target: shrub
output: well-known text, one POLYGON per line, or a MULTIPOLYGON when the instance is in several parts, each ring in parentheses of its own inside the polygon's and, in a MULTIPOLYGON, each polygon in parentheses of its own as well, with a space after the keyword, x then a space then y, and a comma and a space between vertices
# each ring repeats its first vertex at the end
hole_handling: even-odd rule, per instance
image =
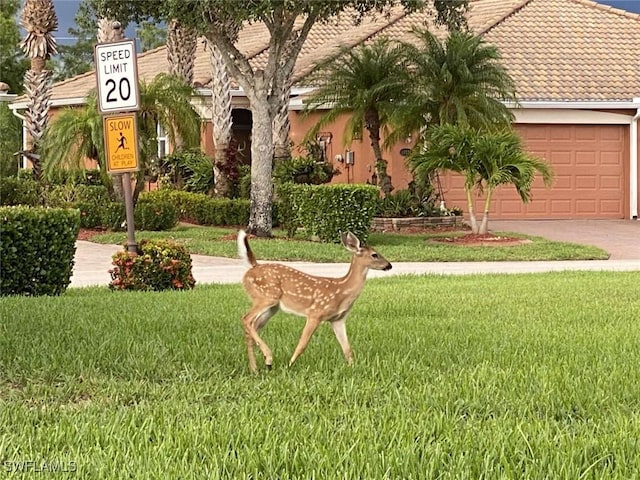
POLYGON ((170 201, 151 197, 141 197, 136 204, 134 212, 134 222, 136 229, 157 231, 168 230, 176 226, 178 222, 179 214, 178 207, 170 201))
POLYGON ((180 220, 203 225, 223 226, 230 225, 247 225, 249 218, 250 204, 249 200, 240 199, 213 198, 206 195, 174 190, 162 189, 141 195, 140 199, 153 199, 168 202, 177 207, 180 220))
POLYGON ((53 185, 60 185, 67 184, 74 185, 97 186, 104 186, 103 178, 100 169, 77 169, 57 168, 48 175, 49 182, 53 185))
POLYGON ((104 207, 94 202, 86 201, 80 201, 75 204, 75 208, 79 209, 80 215, 80 228, 85 228, 89 229, 103 226, 104 211, 104 207))
POLYGON ((195 285, 195 281, 192 275, 192 261, 190 255, 183 246, 172 242, 162 241, 141 240, 138 245, 138 254, 133 254, 126 251, 119 252, 112 256, 114 268, 109 270, 112 280, 108 287, 113 290, 141 290, 146 291, 150 290, 157 291, 173 289, 180 290, 192 289, 195 285))
POLYGON ((348 185, 344 184, 328 185, 301 185, 289 184, 283 185, 279 188, 280 206, 280 217, 281 224, 290 236, 300 225, 311 237, 316 237, 325 242, 340 242, 340 232, 351 231, 365 243, 376 208, 378 190, 375 186, 367 185, 348 185))
POLYGON ((125 227, 126 214, 125 205, 120 202, 110 202, 103 207, 101 221, 102 226, 113 231, 122 231, 125 227))
POLYGON ((331 164, 324 162, 319 162, 310 157, 295 157, 288 159, 279 160, 275 163, 273 174, 276 184, 291 182, 299 184, 320 184, 329 183, 334 175, 340 171, 334 169, 331 164))
POLYGON ((213 165, 213 159, 199 150, 182 150, 164 157, 161 166, 162 183, 169 184, 186 191, 198 193, 206 193, 212 190, 214 186, 213 165))
POLYGON ((66 183, 68 184, 54 185, 44 193, 45 205, 50 207, 65 208, 74 207, 77 202, 91 202, 100 205, 105 205, 110 202, 109 193, 107 187, 100 185, 87 185, 66 183))
POLYGON ((0 205, 11 206, 17 205, 36 206, 42 205, 41 185, 31 177, 23 177, 8 177, 0 178, 0 205))
POLYGON ((57 295, 63 293, 69 285, 74 262, 75 244, 79 229, 80 218, 78 209, 58 209, 18 206, 20 207, 0 207, 0 266, 0 295, 57 295))

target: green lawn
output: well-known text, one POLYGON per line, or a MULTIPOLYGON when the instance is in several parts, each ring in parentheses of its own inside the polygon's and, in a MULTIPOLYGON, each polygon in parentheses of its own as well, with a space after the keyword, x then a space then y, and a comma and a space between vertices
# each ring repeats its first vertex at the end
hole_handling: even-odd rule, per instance
MULTIPOLYGON (((529 238, 532 242, 520 245, 499 247, 493 246, 480 246, 470 247, 433 241, 443 236, 459 235, 463 232, 445 233, 435 231, 431 233, 419 234, 372 233, 367 242, 392 262, 407 261, 428 262, 483 261, 527 261, 608 259, 608 253, 598 247, 551 241, 538 237, 529 237, 519 234, 509 233, 508 237, 529 238)), ((148 239, 172 239, 185 245, 191 253, 227 257, 237 257, 236 240, 228 239, 238 231, 236 229, 181 225, 170 231, 162 232, 138 231, 135 240, 148 239)), ((281 232, 275 231, 277 238, 268 240, 254 239, 251 244, 259 259, 325 262, 344 262, 349 260, 349 254, 338 244, 323 244, 297 239, 292 241, 284 239, 281 232)), ((100 243, 124 244, 126 233, 111 233, 94 236, 91 240, 100 243)))
MULTIPOLYGON (((185 292, 141 293, 110 292, 106 288, 72 289, 60 297, 2 297, 0 301, 0 465, 5 478, 33 478, 12 473, 20 461, 49 462, 76 466, 75 478, 92 479, 342 478, 393 479, 427 478, 630 479, 640 473, 640 294, 640 272, 570 272, 524 275, 394 277, 369 281, 350 315, 348 326, 356 366, 347 368, 330 328, 323 325, 293 369, 285 366, 303 326, 302 319, 278 313, 263 332, 274 353, 274 370, 249 375, 240 318, 249 305, 239 285, 208 285, 185 292)), ((42 478, 67 478, 63 473, 42 478)))

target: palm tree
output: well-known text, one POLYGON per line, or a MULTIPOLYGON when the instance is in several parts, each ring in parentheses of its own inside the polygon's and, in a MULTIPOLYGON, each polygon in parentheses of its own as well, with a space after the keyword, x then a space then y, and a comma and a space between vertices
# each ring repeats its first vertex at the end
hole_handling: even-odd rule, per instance
POLYGON ((501 131, 480 133, 474 140, 474 151, 477 161, 478 173, 481 179, 480 189, 486 191, 483 216, 479 230, 479 234, 486 234, 488 230, 489 209, 493 193, 498 186, 505 185, 514 185, 523 203, 529 202, 531 195, 531 189, 536 173, 541 174, 545 186, 549 187, 552 183, 553 173, 551 166, 542 159, 524 153, 520 137, 511 129, 506 129, 501 131))
POLYGON ((354 49, 344 48, 337 57, 323 62, 312 72, 309 83, 319 86, 310 96, 306 113, 329 108, 308 135, 312 140, 320 129, 344 114, 350 115, 344 134, 345 143, 351 142, 355 136, 361 135, 364 126, 368 131, 376 163, 376 171, 379 183, 385 193, 389 193, 393 188, 386 172, 387 163, 382 156, 381 141, 381 131, 386 130, 390 116, 409 81, 403 66, 403 50, 399 45, 387 39, 381 38, 368 45, 363 45, 354 49))
POLYGON ((29 100, 25 115, 26 127, 32 142, 30 148, 23 154, 32 162, 34 178, 41 179, 41 164, 39 146, 47 126, 50 103, 52 71, 46 69, 46 63, 52 55, 57 54, 57 48, 55 39, 52 34, 58 28, 58 21, 52 0, 26 0, 24 6, 21 17, 21 25, 26 29, 26 34, 20 45, 24 52, 31 62, 30 69, 25 73, 24 86, 29 100))
POLYGON ((424 149, 414 153, 408 158, 414 174, 419 177, 436 170, 449 170, 463 175, 472 232, 478 234, 486 234, 488 230, 489 209, 493 193, 498 186, 510 184, 514 186, 523 202, 529 202, 531 189, 536 173, 541 173, 545 186, 550 186, 553 176, 551 166, 543 160, 529 155, 523 149, 521 141, 517 134, 510 128, 499 131, 491 130, 484 131, 459 125, 444 124, 430 127, 424 149), (473 206, 473 190, 486 194, 482 222, 478 225, 473 206))
POLYGON ((425 184, 429 183, 433 172, 441 170, 448 170, 462 175, 464 179, 464 186, 472 232, 477 233, 479 229, 474 211, 472 193, 474 187, 480 180, 472 143, 465 129, 448 124, 440 126, 433 126, 426 133, 426 138, 422 139, 422 148, 414 149, 407 159, 415 179, 420 183, 425 184))
MULTIPOLYGON (((162 125, 170 141, 174 143, 177 134, 183 139, 185 147, 189 148, 198 146, 200 142, 200 118, 190 102, 194 92, 192 88, 173 75, 161 74, 148 83, 140 82, 140 108, 137 114, 138 126, 139 150, 141 161, 141 169, 137 174, 134 195, 134 202, 144 187, 144 177, 149 171, 151 163, 157 152, 157 124, 162 125)), ((68 108, 58 115, 48 129, 43 142, 43 157, 46 174, 50 174, 58 168, 84 168, 85 157, 95 160, 107 179, 104 155, 104 139, 102 119, 97 106, 97 99, 95 92, 87 98, 87 106, 83 108, 68 108)))
POLYGON ((452 124, 488 129, 506 127, 512 122, 513 116, 502 101, 507 100, 516 101, 515 84, 505 69, 499 62, 501 57, 497 49, 470 33, 458 30, 452 30, 444 42, 427 30, 416 29, 413 33, 417 38, 417 44, 406 43, 403 48, 411 74, 411 80, 406 86, 405 95, 393 115, 394 132, 387 138, 386 144, 393 144, 411 134, 422 133, 431 125, 452 124))

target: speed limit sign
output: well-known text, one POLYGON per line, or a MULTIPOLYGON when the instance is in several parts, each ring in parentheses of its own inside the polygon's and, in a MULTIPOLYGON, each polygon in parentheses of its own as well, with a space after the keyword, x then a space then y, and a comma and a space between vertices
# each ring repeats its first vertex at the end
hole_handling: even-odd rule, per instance
POLYGON ((139 96, 136 52, 134 40, 126 40, 117 42, 99 44, 95 45, 94 54, 95 58, 99 105, 100 113, 115 113, 139 110, 139 96))

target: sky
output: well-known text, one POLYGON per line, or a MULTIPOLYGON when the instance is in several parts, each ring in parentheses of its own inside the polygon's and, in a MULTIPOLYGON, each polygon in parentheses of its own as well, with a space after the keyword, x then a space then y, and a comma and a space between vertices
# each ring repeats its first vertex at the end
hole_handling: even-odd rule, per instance
MULTIPOLYGON (((74 17, 77 11, 80 0, 54 0, 54 4, 59 21, 59 27, 58 32, 55 36, 59 44, 68 44, 73 42, 73 39, 69 38, 68 32, 68 28, 74 25, 74 17)), ((595 0, 599 3, 611 6, 632 12, 640 14, 640 0, 595 0)), ((134 34, 133 27, 129 27, 126 32, 128 38, 133 38, 134 34)))

